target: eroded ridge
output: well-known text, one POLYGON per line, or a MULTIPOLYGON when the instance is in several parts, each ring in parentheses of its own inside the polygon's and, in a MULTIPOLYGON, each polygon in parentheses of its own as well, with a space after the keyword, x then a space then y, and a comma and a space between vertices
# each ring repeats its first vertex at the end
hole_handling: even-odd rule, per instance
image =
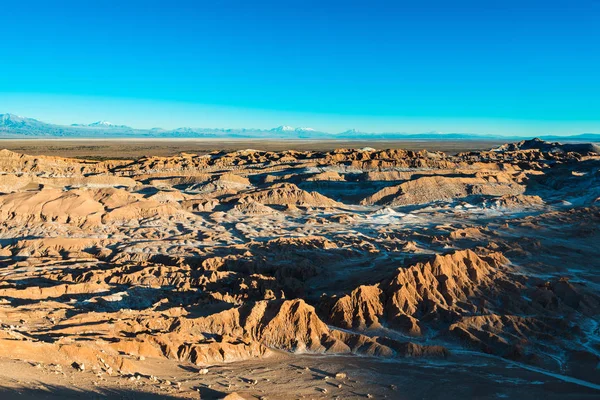
MULTIPOLYGON (((337 355, 366 356, 403 362, 406 358, 442 360, 460 365, 464 354, 484 355, 498 363, 507 362, 575 380, 592 391, 600 382, 599 287, 600 149, 592 144, 564 145, 534 140, 504 145, 493 150, 449 155, 441 152, 361 149, 342 149, 329 152, 274 152, 253 150, 101 162, 0 152, 0 357, 91 371, 99 376, 150 377, 150 387, 183 397, 195 392, 193 385, 167 384, 152 375, 157 362, 203 368, 256 361, 257 366, 282 357, 321 354, 336 360, 337 355)), ((340 385, 315 393, 353 397, 361 383, 340 385)), ((269 388, 253 389, 252 382, 245 390, 252 395, 274 395, 269 388)))

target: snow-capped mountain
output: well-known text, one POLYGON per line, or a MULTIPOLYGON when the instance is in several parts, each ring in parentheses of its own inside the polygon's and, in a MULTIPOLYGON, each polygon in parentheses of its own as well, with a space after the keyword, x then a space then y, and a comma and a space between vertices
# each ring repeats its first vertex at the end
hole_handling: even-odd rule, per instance
POLYGON ((98 121, 90 124, 87 126, 94 127, 101 127, 120 128, 130 128, 124 125, 119 125, 111 123, 112 122, 101 120, 103 121, 98 121))
POLYGON ((115 125, 108 121, 99 121, 90 124, 87 126, 101 126, 110 127, 115 126, 115 125))
MULTIPOLYGON (((176 129, 163 129, 159 128, 145 129, 137 129, 122 125, 118 125, 102 120, 89 124, 58 125, 12 114, 0 114, 0 138, 33 138, 38 137, 61 138, 179 138, 234 139, 266 139, 289 140, 299 139, 324 140, 440 140, 500 140, 504 141, 527 138, 520 136, 495 136, 466 133, 448 133, 430 132, 414 134, 396 132, 380 133, 372 133, 351 129, 341 133, 333 134, 320 131, 306 127, 295 128, 291 126, 284 125, 271 129, 254 129, 242 128, 232 129, 194 128, 184 127, 176 129)), ((542 136, 541 139, 550 138, 561 141, 583 141, 600 142, 600 135, 592 133, 576 136, 562 136, 558 137, 542 136)))
POLYGON ((272 132, 292 132, 296 129, 294 127, 285 125, 283 125, 276 128, 271 129, 272 132))
POLYGON ((0 126, 5 127, 23 127, 29 125, 35 125, 41 123, 34 119, 19 116, 12 114, 0 114, 0 126))
POLYGON ((34 136, 62 136, 62 133, 65 127, 63 127, 39 121, 35 119, 20 116, 13 114, 8 113, 4 114, 0 114, 0 135, 5 136, 12 137, 17 135, 25 137, 34 136))
POLYGON ((301 127, 295 128, 291 126, 285 125, 283 125, 276 128, 271 129, 271 131, 276 132, 315 132, 317 131, 313 128, 307 127, 301 127))
POLYGON ((88 124, 72 124, 71 126, 75 127, 79 127, 100 128, 115 128, 128 129, 132 129, 131 127, 124 125, 122 125, 114 124, 108 121, 102 120, 88 124))

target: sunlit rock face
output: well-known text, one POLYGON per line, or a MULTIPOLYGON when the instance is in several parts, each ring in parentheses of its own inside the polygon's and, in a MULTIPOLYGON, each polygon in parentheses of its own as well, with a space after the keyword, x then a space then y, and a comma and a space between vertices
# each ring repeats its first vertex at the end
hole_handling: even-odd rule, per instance
MULTIPOLYGON (((600 267, 597 255, 600 241, 600 156, 596 145, 565 145, 534 140, 507 144, 491 150, 449 155, 439 152, 397 150, 271 151, 250 150, 98 162, 0 151, 0 357, 50 363, 88 373, 92 371, 127 377, 145 373, 153 362, 199 367, 254 362, 264 366, 283 355, 306 362, 307 355, 320 354, 335 360, 339 354, 358 364, 367 357, 405 362, 426 358, 461 366, 460 354, 469 354, 579 380, 590 389, 599 384, 600 338, 598 334, 600 267)), ((347 388, 334 384, 342 398, 347 388)))

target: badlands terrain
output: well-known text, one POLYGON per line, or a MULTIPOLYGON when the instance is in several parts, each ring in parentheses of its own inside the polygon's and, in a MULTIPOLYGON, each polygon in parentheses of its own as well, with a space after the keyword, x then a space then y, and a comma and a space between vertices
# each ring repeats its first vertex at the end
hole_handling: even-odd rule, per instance
POLYGON ((98 160, 22 154, 8 150, 0 150, 0 398, 184 398, 273 399, 598 398, 600 394, 600 148, 592 144, 557 144, 533 139, 478 151, 452 152, 362 148, 330 150, 233 150, 127 158, 117 146, 98 160))

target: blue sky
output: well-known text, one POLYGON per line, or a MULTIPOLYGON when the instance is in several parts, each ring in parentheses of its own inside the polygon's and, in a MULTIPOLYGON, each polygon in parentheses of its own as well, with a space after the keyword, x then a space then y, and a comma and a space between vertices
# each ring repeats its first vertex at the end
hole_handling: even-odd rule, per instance
POLYGON ((600 1, 543 1, 259 1, 35 1, 21 0, 2 5, 0 37, 4 38, 0 55, 0 112, 11 112, 57 123, 88 122, 102 119, 138 127, 246 127, 267 128, 284 124, 313 127, 334 132, 352 128, 368 131, 422 132, 426 131, 522 134, 573 134, 600 130, 600 1))

